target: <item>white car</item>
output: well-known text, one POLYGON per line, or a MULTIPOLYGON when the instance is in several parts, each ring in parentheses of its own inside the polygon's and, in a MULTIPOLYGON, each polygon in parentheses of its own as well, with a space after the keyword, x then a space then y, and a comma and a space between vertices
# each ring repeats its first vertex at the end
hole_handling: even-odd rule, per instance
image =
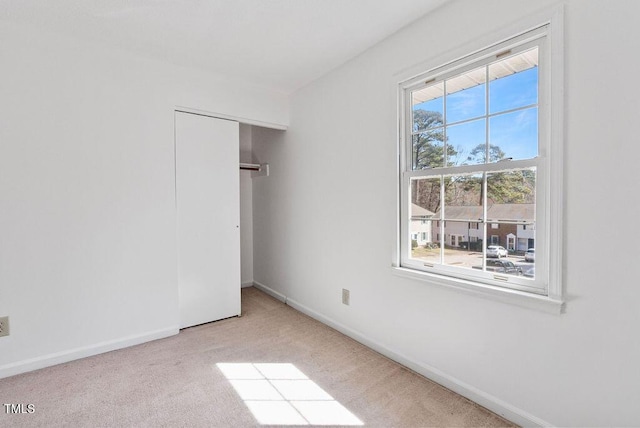
POLYGON ((508 252, 504 247, 495 245, 491 245, 487 247, 486 254, 487 257, 498 257, 496 258, 504 257, 508 256, 508 252))
POLYGON ((525 261, 530 262, 534 262, 535 260, 535 251, 533 248, 529 248, 526 252, 524 257, 525 261))

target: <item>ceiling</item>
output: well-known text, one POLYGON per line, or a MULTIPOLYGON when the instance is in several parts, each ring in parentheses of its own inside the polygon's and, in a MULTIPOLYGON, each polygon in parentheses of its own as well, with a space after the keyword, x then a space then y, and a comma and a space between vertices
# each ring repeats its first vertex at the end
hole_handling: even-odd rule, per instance
POLYGON ((241 79, 289 93, 307 84, 369 48, 404 26, 450 0, 55 0, 1 0, 0 5, 0 20, 30 26, 123 48, 150 57, 241 79))

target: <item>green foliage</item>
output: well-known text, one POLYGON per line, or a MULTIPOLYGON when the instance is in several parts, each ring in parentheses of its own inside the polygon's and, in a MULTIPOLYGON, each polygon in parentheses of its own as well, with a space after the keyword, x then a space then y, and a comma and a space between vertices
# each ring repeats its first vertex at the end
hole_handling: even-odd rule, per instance
MULTIPOLYGON (((423 169, 444 166, 445 153, 444 144, 445 141, 443 125, 443 118, 441 113, 433 111, 428 111, 421 109, 413 111, 413 131, 423 131, 414 135, 412 143, 413 147, 413 169, 423 169)), ((452 148, 447 148, 447 154, 450 159, 458 153, 452 148)))
MULTIPOLYGON (((487 181, 487 197, 489 205, 496 204, 510 204, 535 203, 535 173, 531 170, 514 170, 502 172, 489 173, 487 181)), ((453 198, 447 198, 447 203, 451 204, 457 201, 456 205, 481 205, 483 197, 482 177, 478 175, 457 177, 457 184, 453 188, 463 195, 464 200, 453 198)), ((471 151, 467 160, 473 163, 484 163, 487 155, 485 144, 480 144, 471 151)), ((498 146, 489 145, 489 162, 496 162, 505 158, 505 154, 498 146)))
POLYGON ((418 245, 417 240, 413 239, 411 241, 411 248, 414 249, 418 247, 418 245))
POLYGON ((493 203, 502 204, 510 204, 535 203, 535 175, 533 171, 529 170, 517 170, 490 174, 487 182, 487 197, 489 204, 493 203))

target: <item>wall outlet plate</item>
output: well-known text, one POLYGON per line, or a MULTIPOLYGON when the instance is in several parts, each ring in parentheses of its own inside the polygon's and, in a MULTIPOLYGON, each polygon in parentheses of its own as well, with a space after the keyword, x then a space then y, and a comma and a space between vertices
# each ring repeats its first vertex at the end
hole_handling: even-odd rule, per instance
POLYGON ((0 337, 9 335, 9 318, 10 317, 6 316, 4 317, 0 317, 0 337))
POLYGON ((350 291, 347 289, 342 289, 342 303, 345 305, 350 305, 350 291))

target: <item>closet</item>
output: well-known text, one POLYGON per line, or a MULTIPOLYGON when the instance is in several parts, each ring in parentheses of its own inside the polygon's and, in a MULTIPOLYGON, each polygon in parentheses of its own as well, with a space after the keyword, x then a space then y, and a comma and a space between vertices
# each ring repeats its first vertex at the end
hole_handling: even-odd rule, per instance
POLYGON ((239 124, 235 121, 176 111, 175 116, 175 150, 178 268, 180 315, 180 329, 237 315, 241 312, 240 299, 240 272, 239 141, 239 124))

